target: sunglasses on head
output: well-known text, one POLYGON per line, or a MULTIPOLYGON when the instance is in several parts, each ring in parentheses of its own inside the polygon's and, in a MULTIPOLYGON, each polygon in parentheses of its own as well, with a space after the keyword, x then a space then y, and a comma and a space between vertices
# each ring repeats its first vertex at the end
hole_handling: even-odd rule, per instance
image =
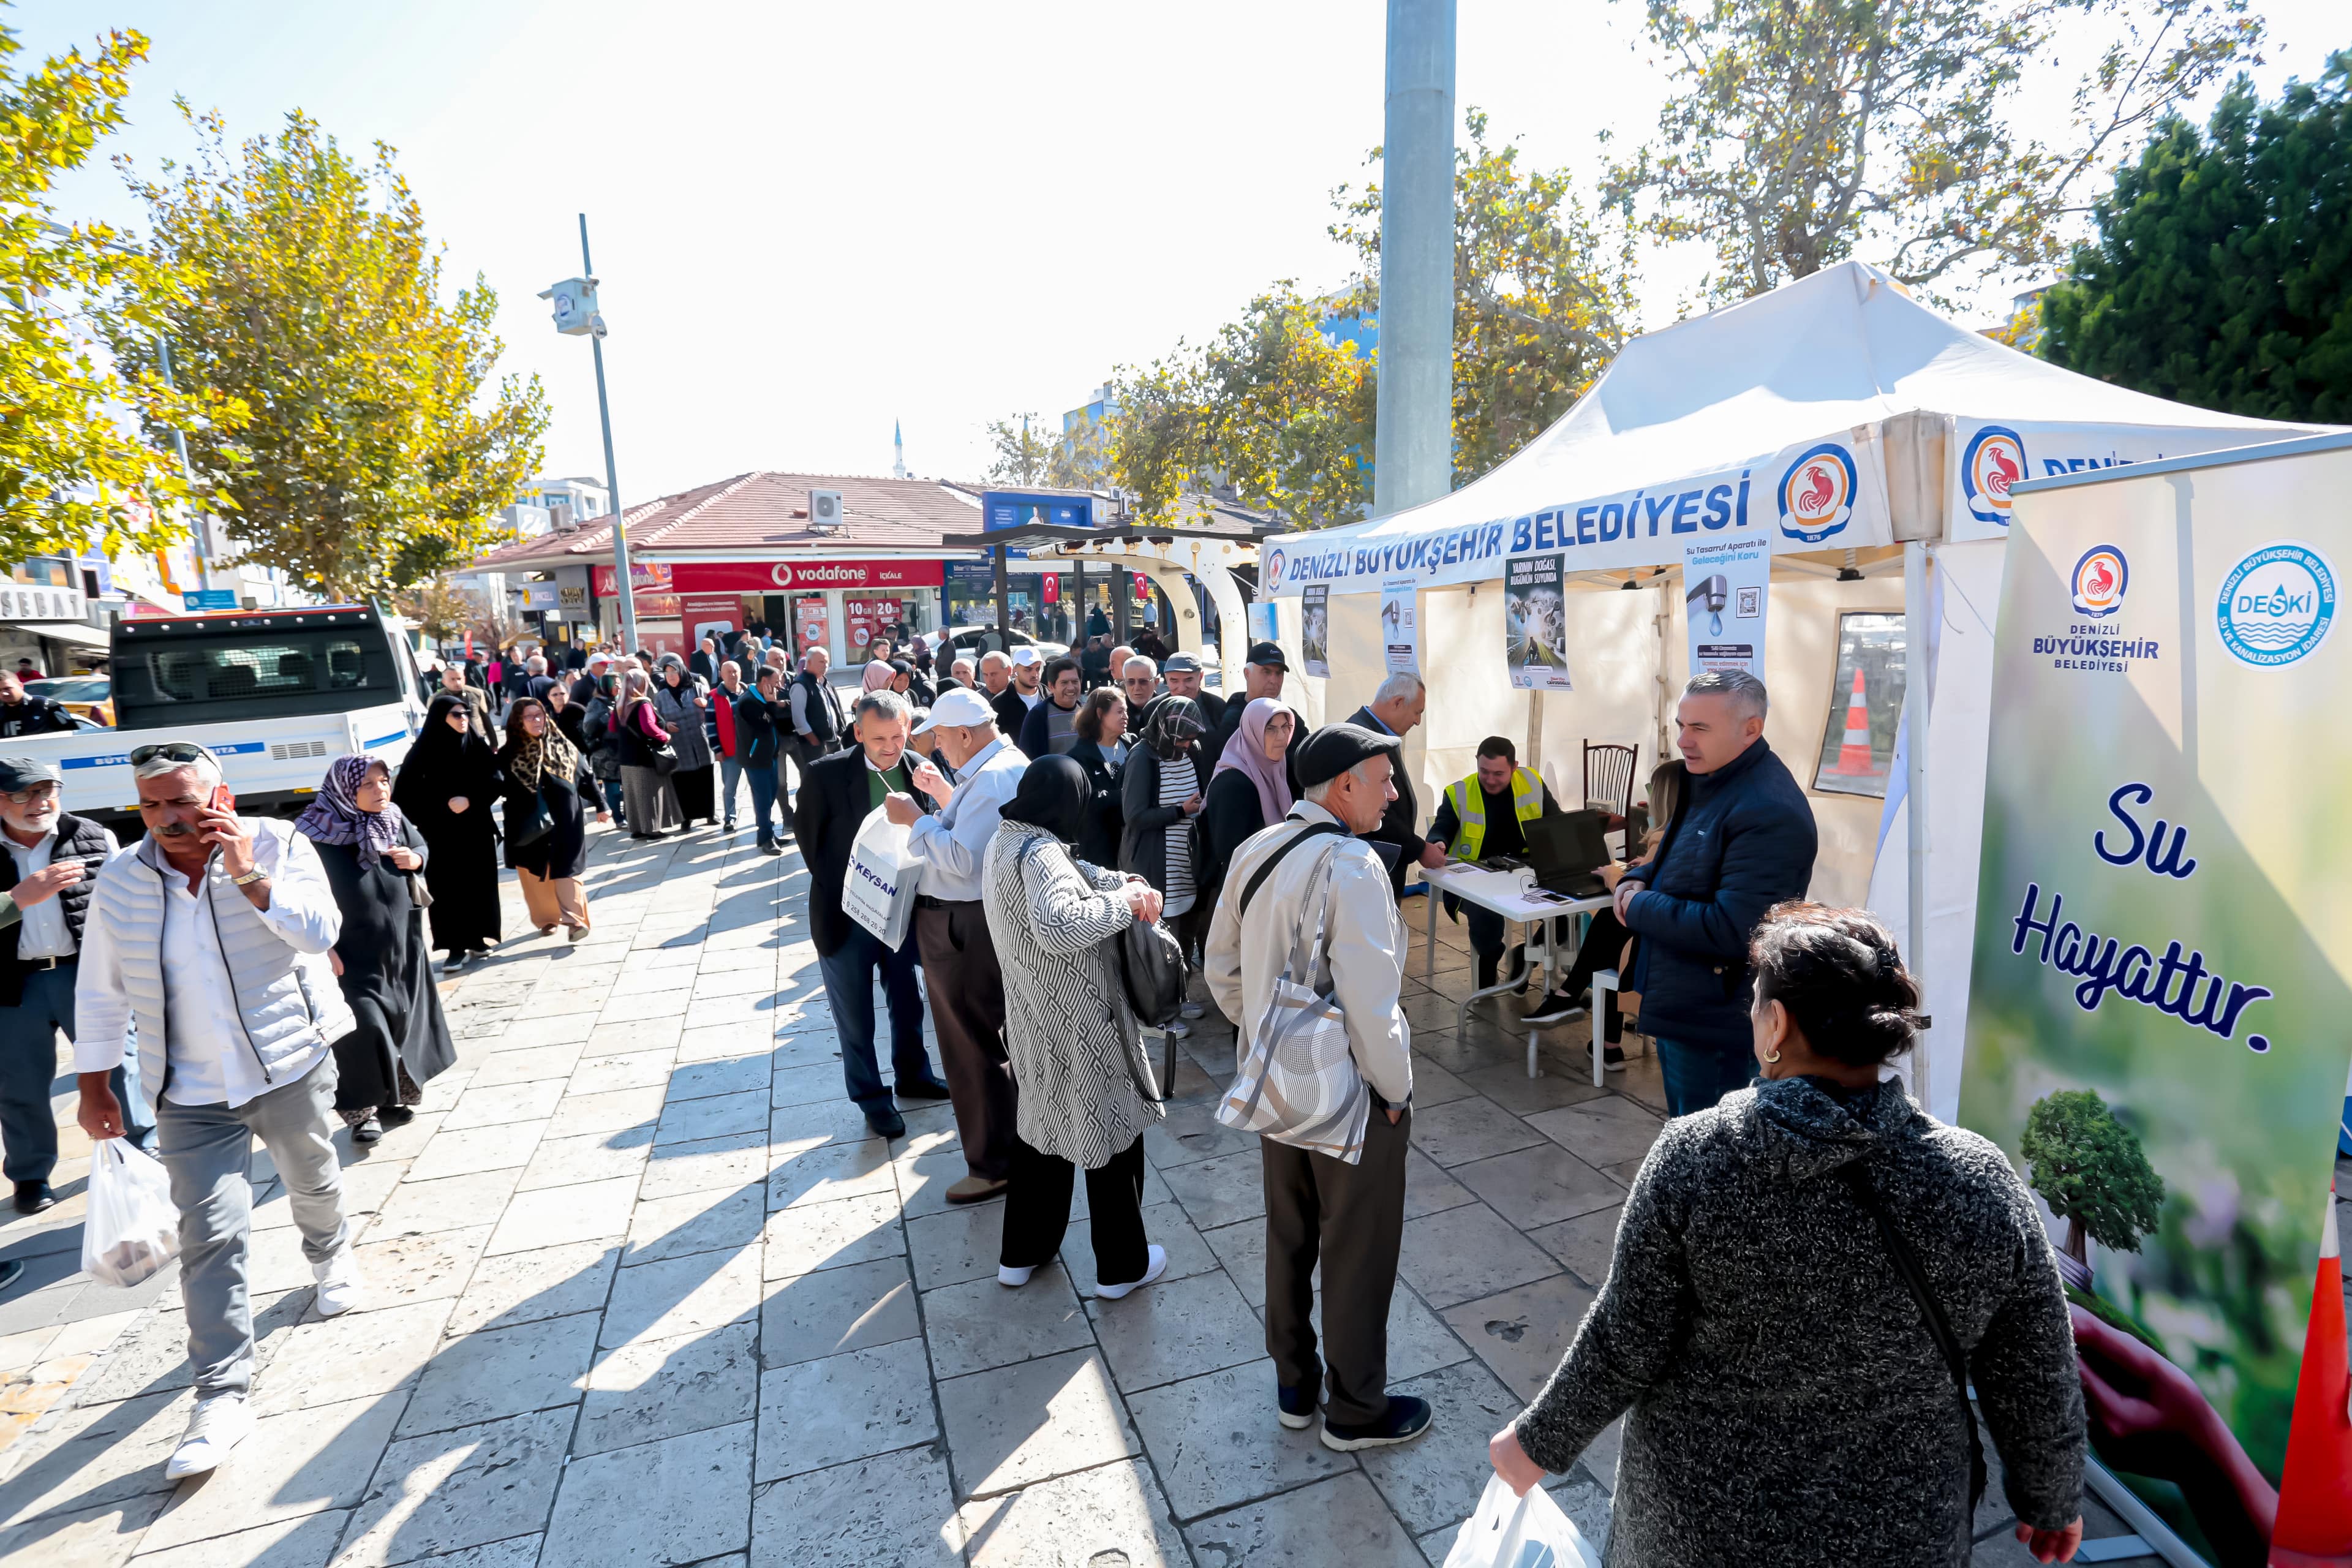
POLYGON ((159 758, 179 763, 194 763, 209 759, 211 755, 204 746, 191 742, 167 742, 135 747, 127 754, 130 764, 135 769, 159 758))

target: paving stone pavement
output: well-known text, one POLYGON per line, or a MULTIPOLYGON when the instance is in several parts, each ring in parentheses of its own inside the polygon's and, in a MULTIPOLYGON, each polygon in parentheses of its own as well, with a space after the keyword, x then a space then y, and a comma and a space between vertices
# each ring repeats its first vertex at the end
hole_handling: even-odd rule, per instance
MULTIPOLYGON (((1211 1010, 1176 1053, 1169 1121, 1146 1137, 1148 1226, 1171 1258, 1167 1280, 1117 1302, 1095 1298, 1082 1184, 1064 1262, 1013 1293, 993 1282, 1002 1202, 950 1210, 941 1193, 963 1170, 948 1106, 910 1109, 904 1140, 877 1141, 842 1098, 838 1053, 806 929, 802 864, 708 830, 654 846, 599 834, 589 879, 595 931, 576 947, 530 933, 508 877, 505 943, 494 960, 443 984, 460 1053, 411 1125, 344 1156, 346 1193, 371 1289, 353 1314, 322 1321, 267 1154, 257 1156, 253 1285, 260 1339, 257 1430, 219 1473, 171 1487, 160 1474, 191 1401, 174 1271, 134 1291, 108 1290, 76 1274, 87 1147, 70 1129, 58 1210, 0 1228, 0 1251, 35 1265, 0 1311, 0 1563, 59 1568, 381 1568, 430 1559, 440 1568, 994 1564, 1440 1564, 1486 1479, 1485 1443, 1549 1374, 1605 1272, 1622 1190, 1662 1122, 1662 1088, 1647 1057, 1595 1090, 1571 1051, 1583 1025, 1557 1028, 1538 1079, 1524 1076, 1523 1040, 1488 1015, 1455 1028, 1472 970, 1457 928, 1443 927, 1433 973, 1408 967, 1420 1089, 1402 1268, 1391 1320, 1391 1385, 1433 1401, 1436 1429, 1407 1448, 1345 1457, 1277 1426, 1263 1338, 1262 1209, 1255 1143, 1210 1115, 1232 1064, 1231 1034, 1211 1010)), ((1616 1461, 1613 1428, 1553 1490, 1590 1536, 1602 1537, 1616 1461)), ((1988 1501, 1979 1561, 2006 1562, 2008 1518, 1988 1501)))

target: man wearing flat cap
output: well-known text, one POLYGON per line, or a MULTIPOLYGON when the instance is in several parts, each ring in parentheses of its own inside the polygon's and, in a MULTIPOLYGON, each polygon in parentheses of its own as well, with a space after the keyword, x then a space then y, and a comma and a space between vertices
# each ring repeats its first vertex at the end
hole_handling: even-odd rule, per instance
MULTIPOLYGON (((96 871, 119 847, 111 833, 97 823, 62 811, 60 774, 44 762, 0 754, 0 830, 10 854, 0 867, 0 1142, 17 1213, 35 1214, 54 1205, 49 1181, 60 1152, 50 1098, 58 1069, 56 1032, 76 1038, 74 997, 85 919, 96 871)), ((115 1066, 110 1087, 131 1121, 128 1135, 144 1147, 152 1133, 123 1066, 115 1066)))
POLYGON ((1412 1077, 1409 1027, 1399 1001, 1406 940, 1381 858, 1359 835, 1377 829, 1391 802, 1401 740, 1345 722, 1318 731, 1292 752, 1305 792, 1286 818, 1246 839, 1234 855, 1207 941, 1206 973, 1214 1002, 1247 1042, 1276 998, 1276 988, 1298 942, 1319 926, 1325 937, 1305 984, 1330 995, 1343 1016, 1351 1060, 1368 1092, 1362 1128, 1275 1128, 1260 1138, 1266 1228, 1266 1344, 1276 1371, 1277 1417, 1286 1428, 1306 1429, 1324 1405, 1323 1446, 1341 1452, 1410 1442, 1429 1429, 1428 1402, 1387 1394, 1387 1324, 1401 1244, 1412 1077), (1318 1258, 1323 1278, 1321 1359, 1309 1316, 1318 1258), (1323 1147, 1353 1143, 1349 1159, 1289 1141, 1295 1131, 1323 1147))

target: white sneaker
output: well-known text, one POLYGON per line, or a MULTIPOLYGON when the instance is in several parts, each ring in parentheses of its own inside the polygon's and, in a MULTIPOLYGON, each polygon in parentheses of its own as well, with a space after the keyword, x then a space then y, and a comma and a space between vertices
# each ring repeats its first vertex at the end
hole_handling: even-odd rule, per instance
POLYGON ((173 1480, 215 1470, 226 1458, 229 1450, 252 1432, 256 1422, 244 1394, 225 1394, 199 1400, 182 1440, 164 1468, 165 1479, 173 1480))
POLYGON ((998 1283, 1009 1289, 1015 1289, 1024 1286, 1034 1275, 1034 1266, 1014 1268, 1000 1265, 997 1273, 998 1283))
POLYGON ((1204 1016, 1205 1010, 1202 1004, 1188 1000, 1181 1004, 1179 1015, 1185 1019, 1196 1019, 1204 1016))
POLYGON ((312 1266, 316 1282, 315 1301, 321 1317, 338 1316, 356 1305, 363 1289, 363 1281, 356 1264, 354 1249, 348 1243, 327 1261, 312 1266))
POLYGON ((1148 1266, 1146 1273, 1139 1279, 1125 1284, 1106 1286, 1097 1282, 1097 1297, 1106 1300, 1118 1300, 1142 1287, 1153 1283, 1164 1275, 1169 1261, 1164 1247, 1158 1244, 1150 1244, 1148 1248, 1148 1266))

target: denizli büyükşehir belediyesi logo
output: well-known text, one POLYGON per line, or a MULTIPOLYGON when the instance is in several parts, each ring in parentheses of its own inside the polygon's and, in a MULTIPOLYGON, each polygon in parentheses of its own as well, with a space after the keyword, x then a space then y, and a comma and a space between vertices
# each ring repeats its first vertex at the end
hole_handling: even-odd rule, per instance
POLYGON ((2320 647, 2332 627, 2337 593, 2331 565, 2317 549, 2302 542, 2282 541, 2264 544, 2241 559, 2223 578, 2215 610, 2217 630, 2224 647, 2240 661, 2259 668, 2281 668, 2299 661, 2320 647))
POLYGON ((2077 615, 2095 618, 2109 616, 2119 609, 2127 585, 2128 567, 2123 552, 2115 545, 2100 544, 2086 551, 2074 566, 2072 585, 2072 605, 2077 615))
POLYGON ((1853 458, 1842 445, 1830 441, 1811 448, 1797 459, 1784 476, 1779 490, 1781 528, 1784 535, 1815 544, 1843 530, 1852 517, 1856 478, 1853 458))
POLYGON ((1980 521, 2005 526, 2011 521, 2011 487, 2026 475, 2027 459, 2021 437, 2014 429, 1987 425, 1978 431, 1964 451, 1961 472, 1965 499, 1970 514, 1980 521))
POLYGON ((1269 595, 1279 589, 1286 564, 1286 559, 1283 550, 1276 548, 1267 552, 1265 562, 1265 591, 1269 595))

